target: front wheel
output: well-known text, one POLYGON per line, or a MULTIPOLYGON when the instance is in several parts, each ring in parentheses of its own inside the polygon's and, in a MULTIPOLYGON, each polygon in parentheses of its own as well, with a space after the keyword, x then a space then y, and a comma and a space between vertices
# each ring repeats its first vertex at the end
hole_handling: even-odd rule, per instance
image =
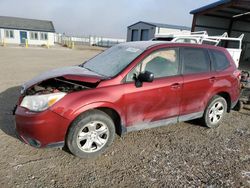
POLYGON ((227 103, 225 99, 223 97, 216 95, 210 101, 206 109, 202 118, 203 123, 208 127, 211 128, 215 128, 219 126, 226 113, 227 109, 227 103))
POLYGON ((70 151, 75 155, 81 158, 86 158, 95 157, 102 153, 107 147, 111 145, 114 139, 115 135, 115 127, 114 123, 110 117, 105 113, 101 111, 97 110, 92 110, 85 113, 76 118, 76 119, 72 124, 70 128, 66 139, 67 145, 70 151))

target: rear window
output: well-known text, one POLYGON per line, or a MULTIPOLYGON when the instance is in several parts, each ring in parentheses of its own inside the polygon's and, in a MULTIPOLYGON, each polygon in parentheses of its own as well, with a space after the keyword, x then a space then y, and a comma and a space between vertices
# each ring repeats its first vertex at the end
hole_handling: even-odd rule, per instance
POLYGON ((210 50, 210 52, 213 64, 212 62, 212 64, 213 70, 220 71, 224 70, 229 67, 230 63, 227 58, 225 54, 222 52, 214 50, 210 50))
POLYGON ((183 48, 182 51, 183 72, 184 74, 199 73, 209 72, 210 70, 210 64, 209 57, 206 50, 195 48, 183 48))

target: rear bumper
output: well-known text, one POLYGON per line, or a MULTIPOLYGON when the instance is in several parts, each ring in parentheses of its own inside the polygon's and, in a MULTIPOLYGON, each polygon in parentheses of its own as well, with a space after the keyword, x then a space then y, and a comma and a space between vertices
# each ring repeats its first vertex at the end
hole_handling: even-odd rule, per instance
POLYGON ((39 148, 44 147, 63 147, 65 138, 70 121, 67 119, 49 110, 43 112, 35 113, 28 110, 19 106, 16 109, 15 113, 16 127, 16 131, 19 137, 23 141, 27 144, 31 145, 31 146, 39 148))

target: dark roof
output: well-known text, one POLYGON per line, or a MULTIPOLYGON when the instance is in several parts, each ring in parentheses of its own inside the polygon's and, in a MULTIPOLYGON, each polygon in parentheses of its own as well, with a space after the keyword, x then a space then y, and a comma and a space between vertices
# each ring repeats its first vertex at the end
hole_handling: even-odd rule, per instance
POLYGON ((128 27, 134 26, 135 25, 141 23, 147 24, 155 27, 167 28, 174 29, 187 30, 191 30, 191 29, 190 27, 182 26, 175 25, 165 24, 158 23, 148 22, 140 21, 136 23, 129 26, 128 27))
POLYGON ((199 8, 191 11, 190 14, 194 14, 202 12, 206 10, 214 8, 220 5, 223 5, 231 2, 233 0, 221 0, 213 3, 199 8))
POLYGON ((39 20, 22 18, 12 17, 0 16, 0 28, 14 29, 21 30, 27 30, 38 31, 51 32, 55 32, 54 26, 52 22, 52 21, 39 20))
POLYGON ((227 19, 233 19, 234 21, 238 20, 239 21, 243 21, 250 22, 250 13, 249 15, 250 9, 250 1, 248 0, 221 0, 216 2, 200 8, 194 10, 189 13, 194 14, 201 14, 207 16, 219 17, 227 19))

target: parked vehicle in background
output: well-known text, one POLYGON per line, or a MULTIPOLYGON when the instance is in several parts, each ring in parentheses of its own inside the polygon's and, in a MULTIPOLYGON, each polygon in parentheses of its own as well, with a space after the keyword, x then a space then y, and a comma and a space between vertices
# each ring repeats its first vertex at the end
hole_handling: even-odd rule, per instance
POLYGON ((226 32, 220 36, 209 36, 206 31, 201 31, 199 32, 191 32, 190 35, 179 35, 181 34, 173 35, 175 34, 169 35, 158 35, 153 39, 151 40, 156 41, 169 41, 177 43, 191 43, 202 44, 206 44, 223 47, 227 47, 226 48, 232 57, 235 62, 236 66, 239 67, 239 63, 241 55, 242 49, 242 42, 244 35, 244 34, 241 35, 237 38, 233 37, 229 37, 227 32, 226 32))
POLYGON ((113 142, 116 133, 120 135, 127 132, 167 125, 174 123, 200 118, 201 123, 211 128, 218 127, 227 112, 234 107, 238 100, 240 92, 239 75, 240 75, 230 54, 224 48, 208 45, 177 43, 172 43, 157 41, 147 41, 143 42, 137 42, 123 43, 110 48, 79 66, 61 68, 43 74, 25 83, 22 88, 20 98, 15 111, 17 133, 24 142, 35 147, 55 147, 67 145, 70 151, 78 157, 93 157, 99 155, 113 142))

